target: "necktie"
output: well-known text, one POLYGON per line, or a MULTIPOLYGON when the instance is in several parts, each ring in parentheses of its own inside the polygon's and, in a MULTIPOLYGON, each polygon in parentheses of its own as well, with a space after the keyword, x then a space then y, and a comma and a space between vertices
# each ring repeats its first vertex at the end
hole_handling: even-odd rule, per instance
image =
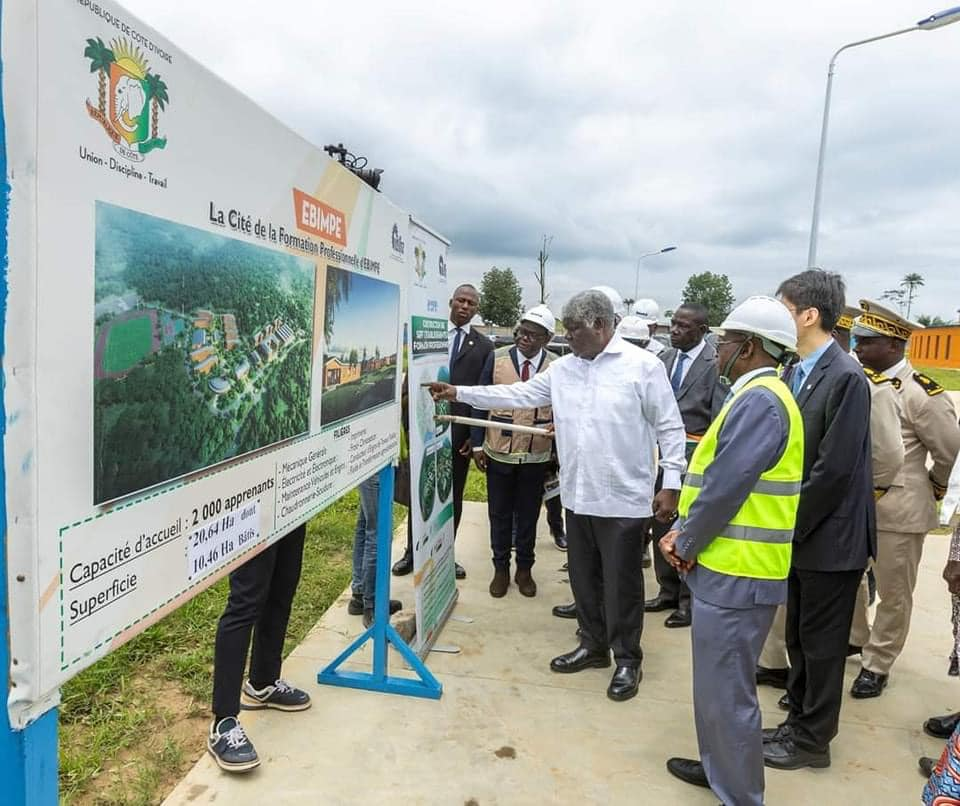
POLYGON ((525 360, 522 366, 521 376, 521 380, 525 381, 529 380, 531 363, 529 360, 525 360))
POLYGON ((798 364, 796 368, 793 380, 793 386, 792 390, 795 397, 797 397, 801 391, 806 374, 801 364, 798 364))
POLYGON ((671 385, 675 393, 679 392, 683 376, 683 369, 684 361, 688 359, 687 353, 681 352, 678 355, 674 370, 671 379, 671 385))
POLYGON ((450 357, 450 362, 451 370, 455 359, 460 350, 462 340, 463 332, 461 328, 456 328, 456 333, 450 357))

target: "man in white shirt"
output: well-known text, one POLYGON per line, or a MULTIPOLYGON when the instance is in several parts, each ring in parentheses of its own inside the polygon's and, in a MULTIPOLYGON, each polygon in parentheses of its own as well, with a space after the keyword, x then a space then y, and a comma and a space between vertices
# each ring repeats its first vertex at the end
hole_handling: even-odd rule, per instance
POLYGON ((645 526, 651 515, 668 522, 676 512, 681 475, 685 468, 683 422, 663 363, 647 351, 631 345, 615 334, 614 311, 607 296, 592 289, 575 295, 564 308, 562 319, 572 354, 562 357, 528 381, 506 385, 464 387, 435 383, 431 388, 435 398, 460 401, 482 409, 552 406, 561 473, 561 498, 567 511, 569 569, 581 634, 581 646, 552 660, 553 671, 567 674, 592 667, 609 667, 611 649, 617 666, 606 694, 615 701, 633 698, 642 677, 640 641, 644 606, 642 555, 645 526), (664 474, 663 489, 654 496, 657 444, 664 474))

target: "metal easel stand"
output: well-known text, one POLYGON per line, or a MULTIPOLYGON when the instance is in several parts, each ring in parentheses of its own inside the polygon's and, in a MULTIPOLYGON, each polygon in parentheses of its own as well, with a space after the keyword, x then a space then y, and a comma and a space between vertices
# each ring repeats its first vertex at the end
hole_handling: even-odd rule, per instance
POLYGON ((439 699, 442 694, 442 686, 389 622, 390 576, 394 474, 393 466, 389 465, 379 471, 379 487, 377 533, 376 597, 373 624, 317 675, 318 683, 394 694, 434 699, 439 699), (373 643, 373 672, 340 671, 339 667, 369 640, 373 643), (388 674, 388 644, 393 645, 419 679, 392 677, 388 674))

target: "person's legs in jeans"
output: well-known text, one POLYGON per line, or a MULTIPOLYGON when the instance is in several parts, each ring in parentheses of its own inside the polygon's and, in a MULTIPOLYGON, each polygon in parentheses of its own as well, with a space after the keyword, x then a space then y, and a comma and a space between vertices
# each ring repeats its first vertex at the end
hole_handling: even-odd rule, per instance
POLYGON ((359 510, 354 540, 353 563, 353 590, 355 594, 359 592, 363 599, 364 609, 374 607, 376 576, 377 539, 377 510, 379 494, 379 475, 374 475, 358 485, 359 501, 359 510))

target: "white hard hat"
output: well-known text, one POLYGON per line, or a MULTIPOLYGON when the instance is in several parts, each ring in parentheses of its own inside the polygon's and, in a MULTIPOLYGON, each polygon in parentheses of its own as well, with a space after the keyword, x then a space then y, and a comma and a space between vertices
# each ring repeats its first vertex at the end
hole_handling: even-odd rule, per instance
POLYGON ((624 305, 622 297, 616 290, 609 286, 600 285, 593 287, 589 290, 601 292, 609 299, 613 307, 614 313, 618 316, 622 316, 624 312, 624 305))
POLYGON ((660 314, 660 308, 658 304, 655 300, 648 298, 643 298, 635 301, 633 305, 634 313, 648 320, 652 320, 655 324, 658 319, 660 314))
POLYGON ((546 329, 551 336, 555 333, 555 317, 546 305, 541 304, 533 307, 526 311, 521 317, 521 321, 527 321, 541 326, 546 329))
POLYGON ((734 331, 754 334, 770 341, 792 352, 797 352, 797 334, 795 321, 786 306, 778 299, 768 296, 759 295, 750 297, 731 311, 716 331, 734 331))
POLYGON ((617 331, 622 338, 632 341, 649 341, 650 337, 649 323, 644 319, 638 316, 632 315, 623 318, 619 326, 617 331))

